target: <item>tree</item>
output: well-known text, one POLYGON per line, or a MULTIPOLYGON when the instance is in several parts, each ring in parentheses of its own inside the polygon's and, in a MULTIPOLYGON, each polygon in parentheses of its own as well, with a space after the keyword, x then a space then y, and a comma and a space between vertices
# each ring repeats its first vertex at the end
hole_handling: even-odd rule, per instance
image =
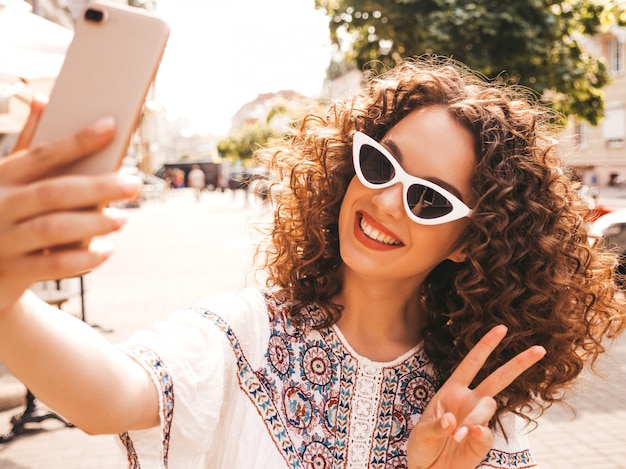
POLYGON ((577 116, 595 125, 602 116, 604 106, 602 89, 610 80, 609 73, 602 59, 590 56, 581 46, 581 37, 598 35, 610 26, 626 24, 626 5, 623 0, 566 0, 562 1, 518 0, 513 1, 483 0, 315 0, 317 8, 325 11, 328 16, 332 42, 342 51, 347 61, 355 64, 359 69, 372 68, 377 72, 393 66, 406 57, 428 54, 449 56, 459 60, 487 77, 525 86, 535 91, 555 108, 565 114, 577 116))
POLYGON ((265 123, 261 122, 246 125, 219 141, 217 147, 218 152, 221 157, 234 161, 243 160, 248 160, 253 156, 254 152, 260 148, 273 138, 278 136, 276 132, 269 126, 265 123))
POLYGON ((292 91, 283 91, 283 92, 265 95, 263 102, 267 105, 267 110, 263 117, 257 118, 252 122, 248 122, 218 142, 217 149, 220 156, 234 161, 239 160, 248 160, 253 156, 254 152, 265 146, 271 145, 273 140, 289 138, 293 130, 300 126, 305 114, 312 109, 319 107, 319 103, 311 98, 299 94, 292 91))

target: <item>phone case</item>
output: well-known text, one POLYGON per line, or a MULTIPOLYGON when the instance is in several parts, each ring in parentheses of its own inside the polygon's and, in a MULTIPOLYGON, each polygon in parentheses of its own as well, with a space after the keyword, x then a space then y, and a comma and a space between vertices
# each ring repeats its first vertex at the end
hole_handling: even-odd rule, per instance
POLYGON ((138 120, 148 91, 157 71, 169 34, 169 26, 161 19, 139 8, 99 1, 88 4, 76 24, 74 37, 68 48, 65 60, 56 80, 47 105, 36 130, 31 146, 69 134, 104 117, 113 116, 116 122, 116 135, 114 141, 107 148, 61 170, 56 173, 77 173, 92 174, 114 171, 118 168, 128 148, 129 142, 138 120))

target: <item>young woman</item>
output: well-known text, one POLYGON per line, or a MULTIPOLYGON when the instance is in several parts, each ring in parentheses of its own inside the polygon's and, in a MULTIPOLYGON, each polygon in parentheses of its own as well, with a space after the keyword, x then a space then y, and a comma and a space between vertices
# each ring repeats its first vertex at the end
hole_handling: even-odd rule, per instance
POLYGON ((28 149, 28 140, 42 107, 36 103, 15 153, 0 162, 0 358, 38 397, 88 433, 119 433, 133 467, 307 468, 318 467, 500 468, 537 467, 525 440, 530 412, 557 403, 588 360, 591 364, 604 350, 605 337, 615 337, 626 327, 622 298, 613 281, 615 257, 588 238, 574 191, 558 159, 549 124, 552 116, 509 88, 487 84, 456 63, 445 59, 425 58, 403 63, 383 76, 372 78, 356 96, 333 105, 325 116, 310 115, 285 146, 265 151, 274 176, 280 180, 271 235, 263 250, 269 275, 267 288, 209 299, 114 348, 86 325, 37 301, 26 289, 37 279, 65 277, 98 266, 111 252, 92 243, 90 248, 58 251, 53 247, 120 229, 124 220, 112 212, 74 209, 105 204, 134 194, 138 183, 113 175, 42 178, 48 171, 106 146, 115 130, 109 119, 38 148, 28 149))

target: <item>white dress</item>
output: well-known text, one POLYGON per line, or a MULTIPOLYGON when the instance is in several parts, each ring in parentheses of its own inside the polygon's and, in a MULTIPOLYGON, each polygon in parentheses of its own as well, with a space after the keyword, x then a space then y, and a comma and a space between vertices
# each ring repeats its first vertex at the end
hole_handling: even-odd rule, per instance
MULTIPOLYGON (((216 297, 176 314, 168 321, 156 325, 153 331, 140 331, 120 347, 151 372, 160 397, 162 426, 119 435, 127 451, 131 468, 153 469, 221 468, 225 469, 342 468, 406 468, 406 439, 440 383, 420 345, 389 363, 374 362, 355 353, 336 326, 319 330, 311 329, 319 310, 312 306, 304 311, 307 326, 302 332, 285 316, 289 304, 268 292, 250 289, 237 294, 216 297)), ((538 468, 528 448, 526 435, 518 418, 507 417, 508 441, 499 435, 480 468, 538 468)))

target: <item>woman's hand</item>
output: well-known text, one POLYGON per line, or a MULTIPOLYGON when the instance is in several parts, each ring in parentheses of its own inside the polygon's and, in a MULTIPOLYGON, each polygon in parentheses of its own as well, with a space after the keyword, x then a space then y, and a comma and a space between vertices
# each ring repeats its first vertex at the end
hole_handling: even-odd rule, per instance
POLYGON ((67 175, 45 178, 50 172, 105 147, 113 138, 115 131, 112 119, 104 119, 73 134, 33 148, 28 147, 45 104, 35 100, 31 107, 31 114, 17 142, 15 151, 0 160, 0 315, 18 300, 25 290, 36 281, 70 276, 93 269, 110 255, 110 248, 101 249, 95 242, 88 246, 81 244, 85 240, 117 230, 123 225, 124 219, 120 212, 94 207, 106 207, 110 202, 131 197, 139 190, 141 183, 138 179, 111 174, 93 176, 67 175), (74 243, 76 247, 70 249, 53 249, 59 246, 74 243))
POLYGON ((492 373, 472 390, 469 386, 490 355, 507 333, 506 326, 496 326, 476 344, 430 402, 420 420, 412 431, 408 441, 407 454, 410 469, 476 469, 491 448, 494 436, 488 425, 496 410, 495 396, 503 390, 525 371, 539 361, 545 354, 545 349, 540 346, 531 347, 518 355, 492 373))

